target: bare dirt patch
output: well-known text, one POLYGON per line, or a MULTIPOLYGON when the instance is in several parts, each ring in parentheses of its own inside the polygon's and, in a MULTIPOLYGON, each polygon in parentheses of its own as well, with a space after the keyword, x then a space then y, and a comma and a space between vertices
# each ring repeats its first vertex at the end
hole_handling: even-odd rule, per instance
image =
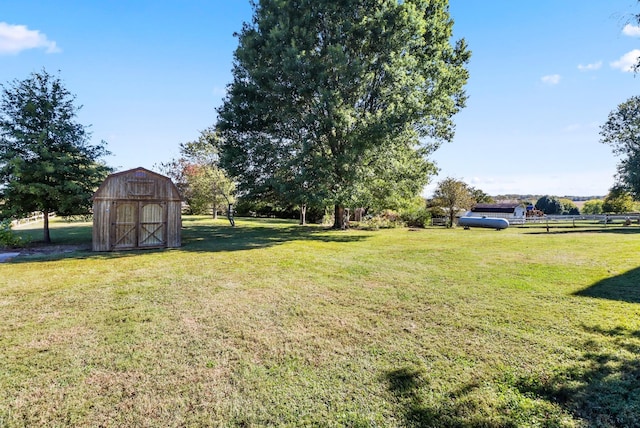
POLYGON ((0 248, 0 263, 19 257, 29 257, 45 255, 54 255, 68 253, 78 251, 83 251, 91 249, 89 244, 81 245, 42 245, 35 244, 27 247, 9 249, 0 248))

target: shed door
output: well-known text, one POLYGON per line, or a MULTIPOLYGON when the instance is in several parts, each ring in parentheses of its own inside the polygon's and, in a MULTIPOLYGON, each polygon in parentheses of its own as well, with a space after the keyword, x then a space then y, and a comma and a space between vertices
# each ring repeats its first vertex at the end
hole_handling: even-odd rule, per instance
POLYGON ((141 247, 161 247, 166 246, 167 239, 166 238, 166 202, 121 201, 116 201, 112 210, 111 249, 129 249, 141 247))
POLYGON ((137 245, 137 236, 138 202, 113 202, 111 229, 111 245, 112 249, 120 249, 135 248, 137 245))
POLYGON ((139 238, 138 245, 141 247, 150 247, 165 246, 167 241, 166 238, 166 203, 140 203, 140 218, 139 238))

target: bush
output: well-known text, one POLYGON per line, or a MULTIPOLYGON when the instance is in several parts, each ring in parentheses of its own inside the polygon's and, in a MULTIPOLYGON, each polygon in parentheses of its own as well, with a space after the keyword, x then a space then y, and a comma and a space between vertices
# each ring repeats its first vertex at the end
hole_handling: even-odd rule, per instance
POLYGON ((0 247, 18 247, 24 244, 24 241, 20 237, 16 236, 12 229, 12 224, 10 219, 6 219, 1 221, 0 222, 0 247))
POLYGON ((416 227, 423 228, 429 225, 431 220, 431 212, 424 207, 420 207, 418 208, 408 209, 401 212, 400 214, 400 218, 407 226, 412 227, 416 227))
POLYGON ((400 216, 397 212, 390 210, 386 210, 381 213, 375 216, 369 217, 359 223, 359 227, 370 230, 377 230, 383 228, 391 228, 404 227, 405 225, 400 216))

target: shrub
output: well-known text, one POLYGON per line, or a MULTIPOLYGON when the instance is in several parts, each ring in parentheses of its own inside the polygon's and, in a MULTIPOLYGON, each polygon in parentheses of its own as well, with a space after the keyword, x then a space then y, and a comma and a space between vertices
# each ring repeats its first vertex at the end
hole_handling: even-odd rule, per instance
POLYGON ((369 217, 362 221, 359 225, 362 229, 377 230, 383 228, 391 228, 404 227, 405 223, 401 219, 400 215, 396 212, 391 210, 385 210, 377 215, 369 217))
POLYGON ((400 213, 400 218, 407 226, 412 227, 416 227, 423 228, 429 225, 431 220, 431 212, 425 207, 414 208, 405 210, 400 213))
POLYGON ((16 236, 12 229, 12 224, 10 219, 6 219, 1 221, 0 222, 0 247, 17 247, 23 245, 23 241, 20 237, 16 236))

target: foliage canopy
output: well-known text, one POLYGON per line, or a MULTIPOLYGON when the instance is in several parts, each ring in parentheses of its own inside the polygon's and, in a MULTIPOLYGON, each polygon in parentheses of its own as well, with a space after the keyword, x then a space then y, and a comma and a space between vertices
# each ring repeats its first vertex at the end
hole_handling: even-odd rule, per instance
POLYGON ((561 215, 563 212, 563 204, 561 200, 555 196, 546 195, 541 197, 536 201, 535 206, 537 209, 548 215, 561 215))
POLYGON ((74 105, 75 97, 65 87, 61 79, 42 70, 21 81, 17 80, 1 86, 0 117, 0 197, 4 202, 1 208, 3 217, 18 217, 37 211, 45 214, 44 241, 49 243, 48 214, 54 212, 60 215, 75 215, 88 214, 91 206, 91 196, 110 170, 99 158, 108 154, 104 141, 96 145, 90 144, 90 135, 82 124, 77 123, 76 116, 80 108, 74 105))
POLYGON ((585 214, 595 215, 603 213, 603 205, 604 201, 601 199, 593 199, 585 202, 582 208, 582 213, 585 214))
POLYGON ((436 170, 426 157, 442 143, 452 139, 454 131, 453 117, 467 100, 463 88, 469 75, 465 67, 470 54, 463 39, 451 45, 452 25, 446 0, 382 0, 373 2, 320 0, 264 0, 254 4, 254 19, 243 26, 235 56, 233 79, 219 114, 218 128, 222 137, 221 163, 238 182, 242 195, 286 197, 296 204, 333 204, 335 208, 335 227, 342 227, 342 209, 349 204, 361 206, 383 200, 389 203, 420 191, 436 170))
POLYGON ((640 96, 634 96, 622 103, 613 111, 609 115, 607 120, 600 130, 601 142, 611 146, 614 154, 623 157, 618 166, 618 172, 617 177, 619 186, 623 187, 638 199, 640 196, 640 96))
POLYGON ((201 132, 198 139, 190 142, 180 144, 180 158, 161 164, 159 168, 175 182, 182 196, 189 206, 192 214, 206 214, 211 210, 215 219, 219 211, 228 210, 231 204, 235 202, 234 194, 235 190, 234 184, 219 166, 219 140, 214 128, 208 128, 201 132))
POLYGON ((467 210, 477 203, 473 193, 478 191, 468 186, 465 182, 449 177, 438 183, 438 186, 434 192, 433 205, 443 208, 448 218, 448 227, 453 227, 455 217, 460 210, 467 210))
POLYGON ((613 213, 618 214, 632 212, 635 205, 631 194, 622 187, 618 186, 614 186, 607 195, 603 201, 602 210, 605 213, 613 213))

